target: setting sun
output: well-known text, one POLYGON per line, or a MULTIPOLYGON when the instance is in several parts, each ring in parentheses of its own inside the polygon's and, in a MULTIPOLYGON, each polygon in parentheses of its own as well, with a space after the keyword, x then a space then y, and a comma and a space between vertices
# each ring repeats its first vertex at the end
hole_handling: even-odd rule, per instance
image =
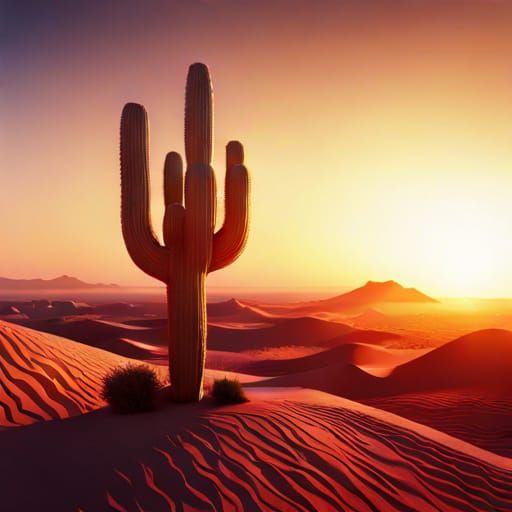
POLYGON ((504 256, 509 253, 510 248, 505 246, 507 238, 507 230, 501 218, 491 211, 492 204, 482 204, 477 201, 461 198, 444 201, 432 201, 431 206, 430 222, 423 225, 423 242, 420 246, 425 252, 426 264, 430 266, 432 277, 440 280, 458 296, 488 294, 494 284, 507 269, 508 262, 504 256))

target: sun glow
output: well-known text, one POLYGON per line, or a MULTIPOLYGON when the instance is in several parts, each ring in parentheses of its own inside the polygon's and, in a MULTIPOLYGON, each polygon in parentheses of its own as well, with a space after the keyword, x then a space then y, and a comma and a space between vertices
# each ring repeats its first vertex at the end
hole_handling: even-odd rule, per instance
POLYGON ((430 222, 424 224, 423 243, 425 254, 425 261, 436 280, 443 282, 446 286, 460 295, 477 295, 486 291, 487 287, 506 271, 506 262, 503 257, 507 252, 505 246, 508 237, 505 226, 486 204, 459 198, 451 201, 433 201, 430 210, 430 222))

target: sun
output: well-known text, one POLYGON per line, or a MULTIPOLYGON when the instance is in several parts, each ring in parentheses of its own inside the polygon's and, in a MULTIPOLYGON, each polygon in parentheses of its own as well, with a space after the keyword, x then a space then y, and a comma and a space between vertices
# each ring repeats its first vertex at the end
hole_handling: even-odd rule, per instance
POLYGON ((508 239, 505 228, 499 217, 493 209, 492 204, 470 198, 454 198, 449 200, 433 201, 430 207, 427 222, 422 223, 424 231, 421 236, 421 242, 424 262, 427 266, 433 280, 443 283, 444 287, 459 296, 478 295, 487 291, 505 270, 504 256, 507 252, 505 245, 508 239))

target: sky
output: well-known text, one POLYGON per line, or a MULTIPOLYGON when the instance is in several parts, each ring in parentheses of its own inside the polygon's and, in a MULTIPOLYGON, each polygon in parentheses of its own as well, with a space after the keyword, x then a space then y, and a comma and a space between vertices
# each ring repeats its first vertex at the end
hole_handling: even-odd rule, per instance
POLYGON ((218 225, 223 219, 224 145, 233 138, 243 141, 252 181, 251 230, 246 250, 234 264, 209 276, 210 287, 307 289, 331 289, 359 285, 369 280, 395 280, 437 296, 512 296, 512 2, 487 0, 240 0, 132 1, 0 0, 0 275, 16 278, 74 275, 88 281, 144 286, 158 284, 135 267, 124 248, 120 226, 119 121, 124 103, 133 101, 144 104, 149 114, 152 216, 155 230, 160 234, 163 215, 162 170, 165 154, 173 149, 183 153, 184 87, 188 65, 199 60, 210 67, 215 97, 214 162, 218 184, 218 225))

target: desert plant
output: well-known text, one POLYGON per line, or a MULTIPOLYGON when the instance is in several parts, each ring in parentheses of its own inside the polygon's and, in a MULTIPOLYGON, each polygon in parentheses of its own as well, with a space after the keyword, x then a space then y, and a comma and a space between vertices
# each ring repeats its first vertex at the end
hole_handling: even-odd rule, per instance
POLYGON ((229 379, 225 377, 222 379, 216 379, 213 384, 211 395, 216 402, 223 405, 228 404, 236 404, 243 403, 248 401, 242 386, 237 379, 229 379))
POLYGON ((247 169, 243 166, 243 146, 237 141, 230 141, 226 148, 225 217, 222 228, 214 233, 216 202, 216 183, 211 163, 212 155, 212 117, 213 105, 211 83, 208 68, 203 64, 197 63, 190 66, 187 79, 185 107, 185 148, 187 167, 184 181, 181 156, 174 152, 168 153, 164 166, 164 188, 165 210, 163 225, 164 246, 159 243, 152 229, 149 210, 148 137, 148 123, 146 111, 141 105, 130 103, 124 107, 121 120, 121 166, 122 200, 121 216, 124 241, 131 258, 140 269, 167 284, 169 328, 169 366, 172 394, 175 401, 198 401, 202 396, 207 330, 206 313, 205 280, 208 273, 222 268, 233 262, 241 253, 247 239, 249 182, 247 169))
POLYGON ((102 397, 111 407, 116 413, 134 413, 143 412, 151 410, 155 407, 158 392, 162 385, 155 371, 151 367, 144 365, 129 364, 114 368, 103 377, 102 397))

